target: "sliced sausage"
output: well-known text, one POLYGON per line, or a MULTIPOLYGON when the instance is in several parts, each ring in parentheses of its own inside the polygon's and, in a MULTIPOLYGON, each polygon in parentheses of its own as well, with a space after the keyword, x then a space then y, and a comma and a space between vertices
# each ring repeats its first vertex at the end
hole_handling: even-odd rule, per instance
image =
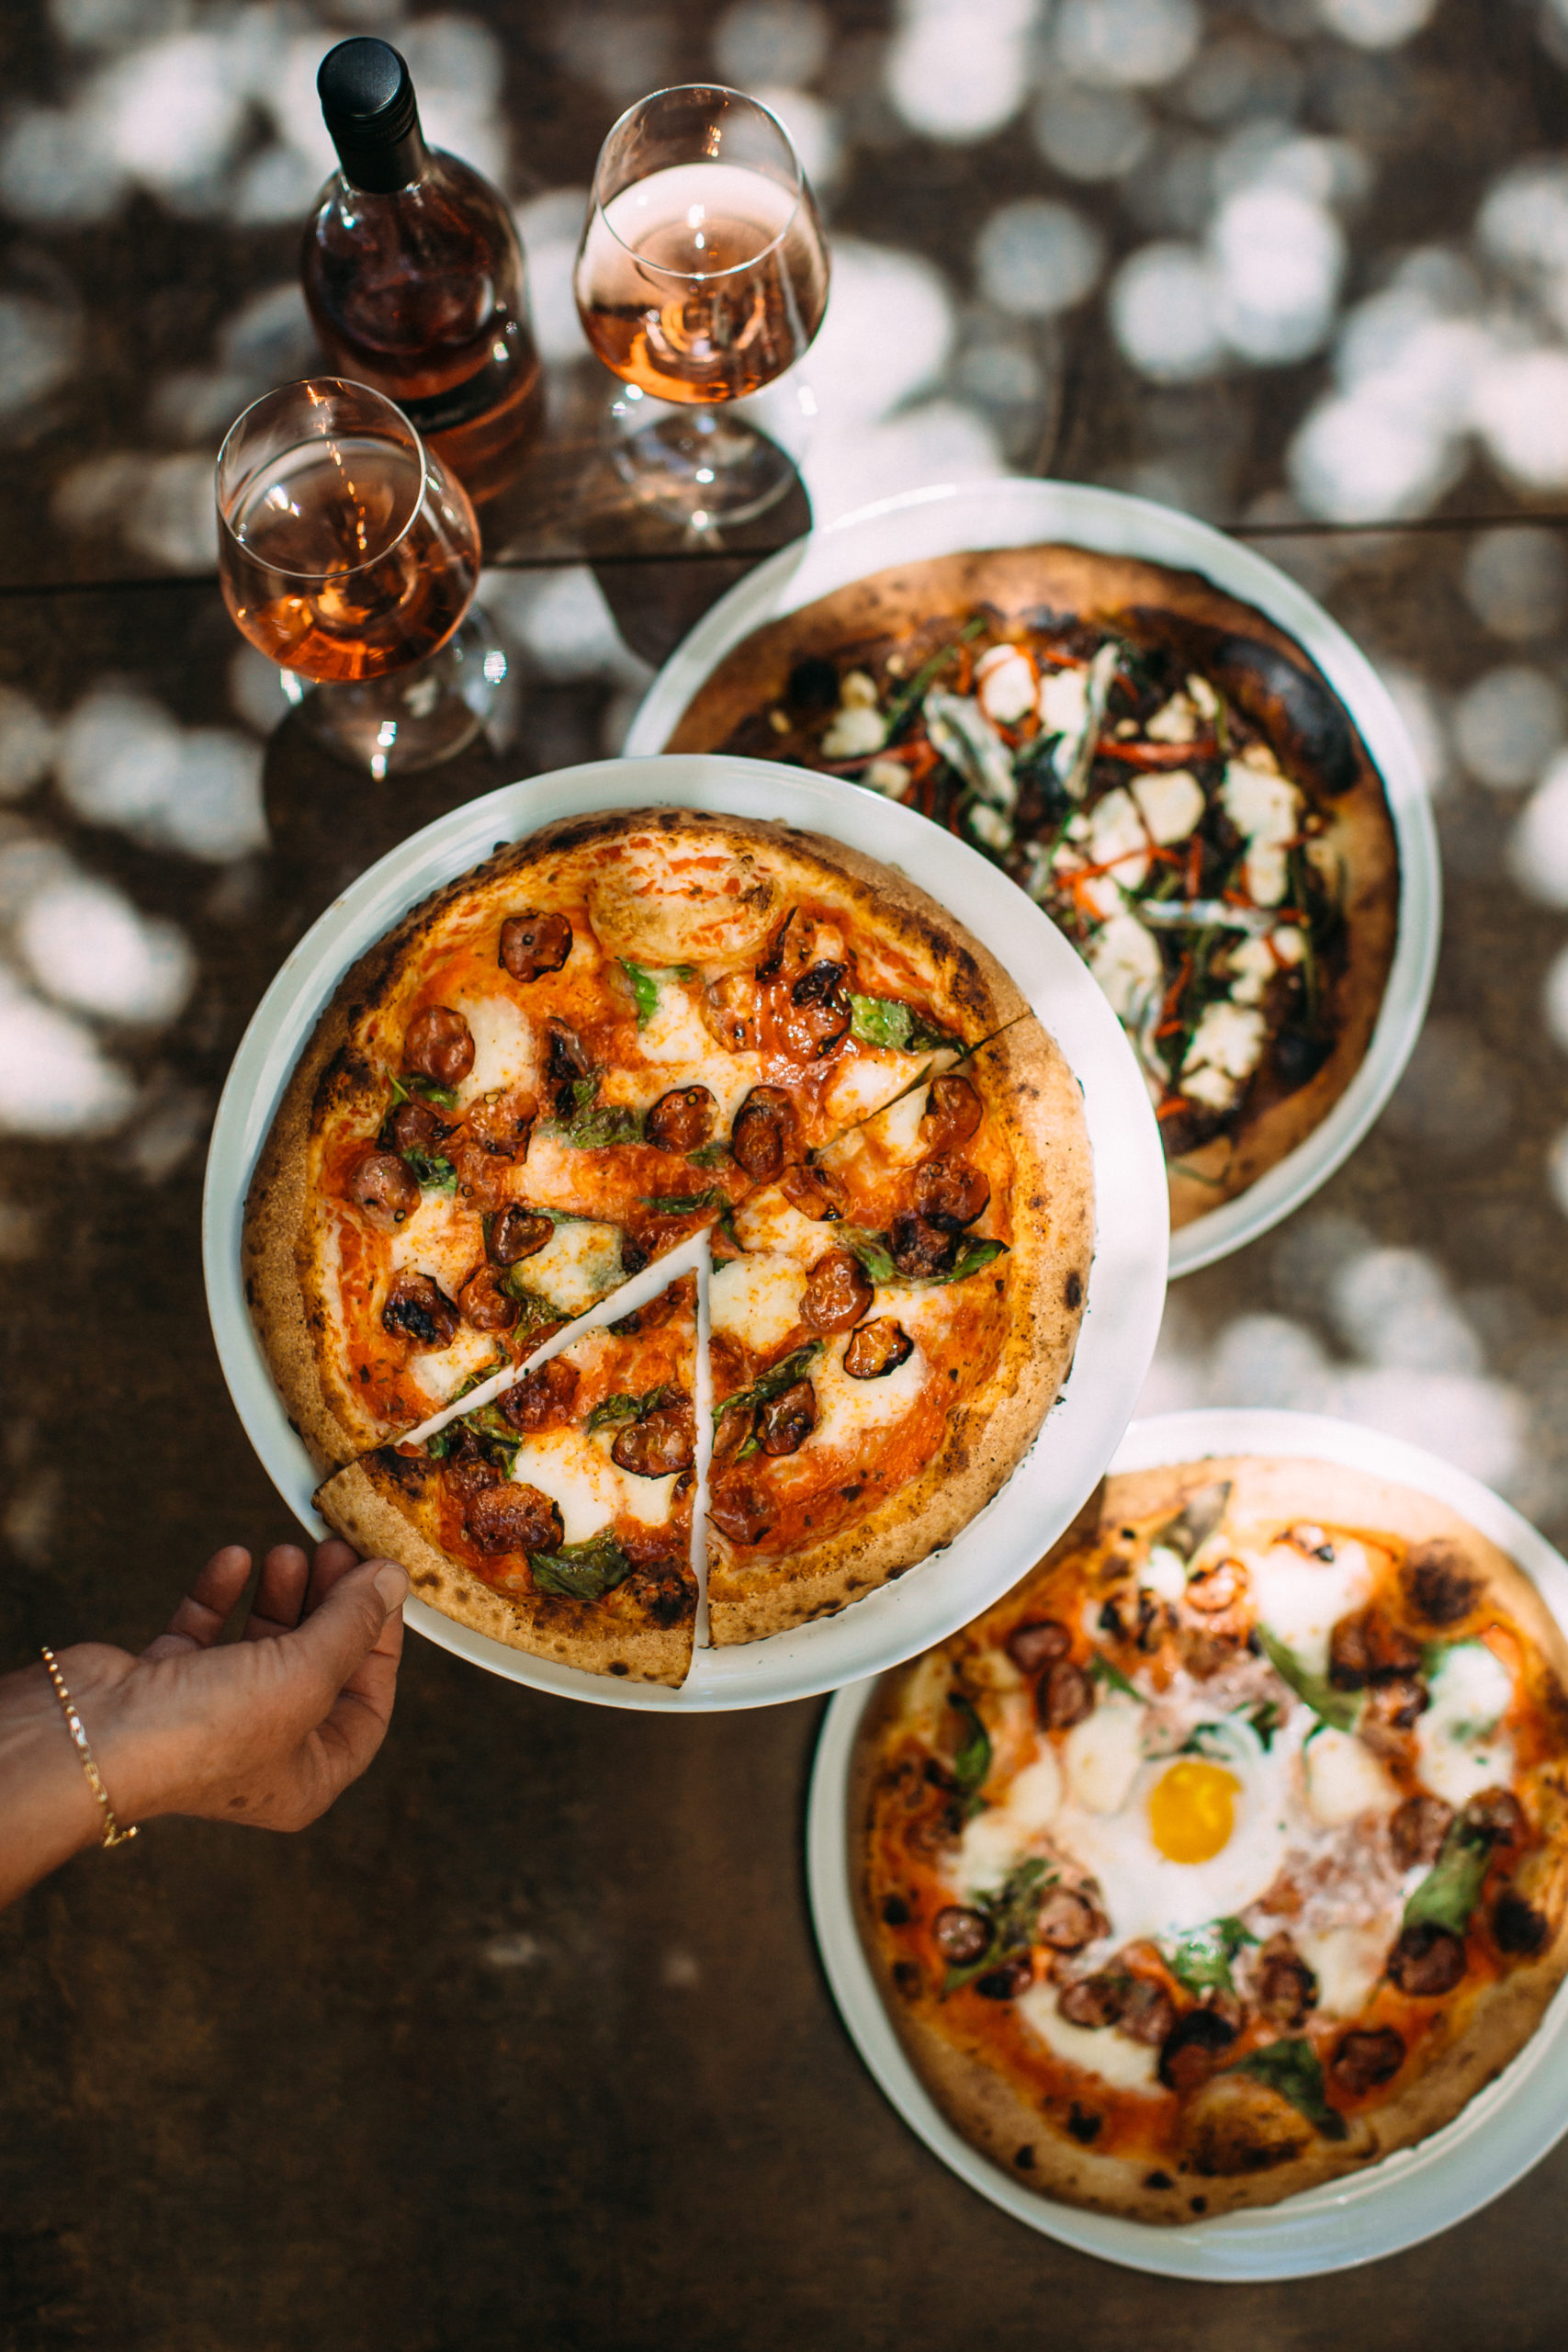
POLYGON ((375 1151, 367 1155, 355 1167, 349 1183, 350 1195, 375 1225, 388 1230, 401 1223, 419 1207, 421 1193, 419 1183, 406 1162, 395 1153, 375 1151))
POLYGON ((1299 2025, 1316 2005, 1318 1995, 1317 1978, 1286 1934, 1271 1936, 1258 1955, 1255 1992, 1258 2009, 1272 2022, 1287 2026, 1299 2025))
POLYGON ((705 1086, 697 1084, 668 1091, 652 1106, 647 1115, 647 1140, 661 1150, 689 1154, 707 1142, 712 1136, 717 1110, 716 1099, 705 1086))
POLYGON ((1474 1609, 1481 1590, 1477 1579, 1467 1570, 1461 1555, 1446 1542, 1438 1541, 1411 1552, 1403 1569, 1404 1589, 1414 1614, 1433 1626, 1445 1629, 1460 1622, 1474 1609))
POLYGON ((747 1548, 759 1543, 772 1525, 773 1511, 758 1487, 741 1474, 728 1471, 714 1477, 708 1513, 714 1522, 731 1542, 747 1548))
POLYGON ((503 1207, 489 1220, 486 1230, 486 1253, 491 1263, 504 1268, 536 1255, 546 1247, 555 1232, 554 1221, 515 1203, 503 1207))
POLYGON ((502 1473, 482 1451, 474 1436, 469 1430, 464 1430, 452 1453, 448 1455, 443 1466, 444 1481, 466 1505, 484 1488, 500 1484, 502 1473))
POLYGON ((770 1456, 780 1457, 794 1453, 817 1427, 818 1410, 815 1388, 809 1380, 800 1380, 759 1408, 756 1424, 761 1451, 770 1456))
POLYGON ((853 1012, 844 982, 845 967, 841 963, 821 961, 801 973, 789 989, 787 1001, 779 1011, 776 1026, 783 1044, 800 1059, 810 1060, 825 1058, 848 1033, 853 1012))
POLYGON ((910 1278, 924 1278, 951 1270, 957 1250, 953 1233, 917 1214, 907 1213, 895 1217, 889 1236, 889 1250, 897 1270, 910 1278))
POLYGON ((1189 2011, 1176 2020, 1162 2047, 1158 2068, 1159 2079, 1168 2088, 1184 2093, 1193 2091, 1208 2079, 1236 2037, 1236 2028, 1210 2007, 1200 2007, 1189 2011))
POLYGON ((1416 1677, 1403 1677, 1375 1684, 1370 1691, 1358 1725, 1359 1734, 1370 1747, 1390 1754, 1398 1754, 1403 1735, 1408 1732, 1431 1702, 1426 1682, 1416 1677))
POLYGON ((839 1217, 842 1213, 841 1189, 836 1178, 829 1171, 814 1168, 804 1162, 795 1162, 785 1169, 779 1182, 780 1189, 787 1202, 803 1216, 816 1222, 839 1217))
POLYGON ((510 1329, 517 1320, 520 1304, 502 1288, 501 1271, 491 1265, 481 1265, 470 1274, 459 1292, 458 1303, 464 1318, 474 1330, 497 1332, 510 1329))
POLYGON ((410 1072, 424 1076, 445 1088, 455 1088, 471 1072, 475 1058, 475 1043, 468 1023, 462 1014, 449 1007, 433 1006, 420 1012, 410 1024, 403 1040, 403 1068, 410 1072))
POLYGON ((850 1251, 831 1251, 816 1262, 803 1292, 800 1309, 802 1319, 814 1330, 824 1333, 851 1329, 867 1312, 873 1303, 874 1288, 858 1260, 850 1251))
POLYGON ((429 1103, 412 1099, 396 1106, 387 1124, 386 1135, 397 1151, 433 1154, 451 1131, 429 1103))
POLYGON ((574 941, 570 922, 562 913, 528 910, 505 918, 500 932, 499 960, 514 980, 524 985, 561 967, 569 957, 574 941))
POLYGON ((1391 2028, 1373 2030, 1356 2030, 1346 2034, 1337 2046, 1330 2063, 1329 2074, 1336 2086, 1349 2096, 1358 2098, 1394 2078, 1404 2063, 1406 2050, 1399 2033, 1391 2028))
POLYGON ((525 1375, 502 1392, 497 1401, 502 1415, 513 1428, 525 1433, 540 1430, 570 1409, 579 1384, 579 1372, 562 1357, 557 1357, 525 1375))
POLYGON ((897 1369, 913 1352, 914 1342, 903 1327, 892 1318, 885 1317, 863 1324, 853 1331, 844 1351, 843 1367, 852 1377, 863 1380, 880 1378, 897 1369))
POLYGON ((975 1980, 974 1990, 983 1997, 997 2001, 1012 1999, 1032 1982, 1032 1962, 1028 1955, 1019 1955, 975 1980))
POLYGON ((1066 1655, 1071 1646, 1071 1636, 1068 1627, 1057 1621, 1029 1621, 1018 1624, 1007 1638, 1005 1647, 1014 1665, 1026 1674, 1034 1673, 1042 1667, 1066 1655))
POLYGON ((1469 1799, 1462 1809, 1466 1822, 1497 1845, 1517 1846, 1524 1843, 1529 1834, 1529 1821, 1517 1799, 1506 1788, 1495 1787, 1482 1792, 1469 1799))
POLYGON ((755 1049, 758 1041, 759 995, 756 980, 748 973, 732 973, 714 981, 705 991, 701 1006, 703 1019, 711 1035, 726 1049, 736 1054, 755 1049))
POLYGON ((471 1538, 481 1551, 491 1555, 512 1552, 555 1551, 564 1540, 564 1523, 555 1500, 530 1485, 508 1481, 481 1490, 468 1504, 465 1523, 471 1538))
POLYGON ((992 1928, 984 1915, 967 1906, 947 1905, 938 1911, 932 1923, 932 1936, 946 1961, 958 1967, 971 1964, 984 1954, 992 1940, 992 1928))
POLYGON ((382 1327, 394 1336, 406 1338, 422 1349, 444 1349, 455 1339, 461 1321, 458 1307, 428 1274, 404 1272, 394 1278, 382 1310, 382 1327))
POLYGON ((1500 1951, 1511 1955, 1532 1956, 1543 1948, 1550 1933, 1550 1922, 1546 1916, 1529 1903, 1513 1887, 1505 1887, 1498 1895, 1492 1916, 1492 1932, 1500 1951))
POLYGON ((1187 1586, 1184 1597, 1188 1606, 1202 1614, 1213 1615, 1229 1610, 1245 1593, 1248 1585, 1246 1567, 1237 1561, 1226 1559, 1190 1579, 1187 1586))
POLYGON ((713 1459, 716 1464, 733 1457, 753 1432, 756 1418, 756 1408, 749 1404, 722 1408, 714 1436, 713 1459))
POLYGON ((1390 1819, 1390 1833, 1395 1860, 1402 1871, 1435 1861, 1454 1815, 1454 1807, 1437 1795, 1416 1793, 1401 1803, 1390 1819))
POLYGON ((1463 1939, 1430 1922, 1420 1921, 1404 1928, 1386 1962, 1386 1973, 1398 1989, 1415 1997, 1437 1997, 1452 1990, 1464 1977, 1468 1964, 1463 1939))
POLYGON ((784 1089, 759 1085, 746 1097, 736 1114, 731 1137, 731 1152, 739 1166, 756 1182, 763 1182, 777 1179, 788 1159, 795 1156, 796 1123, 793 1103, 784 1089))
POLYGON ((1350 1690, 1417 1675, 1422 1661, 1419 1645, 1376 1610, 1365 1610, 1337 1621, 1331 1632, 1329 1676, 1336 1688, 1350 1690))
POLYGON ((1046 1894, 1040 1910, 1038 1930, 1040 1939, 1055 1951, 1068 1952, 1078 1951, 1101 1932, 1101 1921, 1094 1906, 1082 1894, 1066 1888, 1055 1888, 1046 1894))
POLYGON ((557 1117, 569 1120, 578 1106, 576 1090, 579 1084, 592 1076, 592 1065, 581 1040, 565 1023, 552 1017, 547 1023, 547 1046, 546 1069, 557 1117))
POLYGON ((1066 1730, 1090 1715, 1095 1706, 1095 1688, 1089 1674, 1066 1658, 1061 1658, 1048 1668, 1036 1689, 1036 1713, 1043 1727, 1049 1730, 1066 1730))
POLYGON ((671 1476, 691 1468, 694 1460, 695 1442, 694 1418, 689 1401, 656 1408, 619 1431, 612 1447, 612 1459, 618 1467, 635 1476, 658 1478, 671 1476))
POLYGON ((1115 2021, 1122 2032, 1136 2041, 1155 2047, 1164 2044, 1171 2034, 1175 2020, 1175 2006, 1164 1988, 1148 1978, 1134 1977, 1122 1993, 1119 2018, 1115 2021))
POLYGON ((917 1169, 914 1180, 914 1203, 918 1214, 931 1223, 950 1232, 973 1224, 984 1212, 990 1200, 990 1186, 983 1172, 959 1157, 948 1156, 929 1159, 917 1169))
POLYGON ((937 1077, 931 1083, 920 1125, 921 1139, 929 1152, 940 1154, 969 1139, 979 1128, 984 1110, 976 1089, 962 1076, 949 1074, 937 1077))
POLYGON ((1111 2026, 1121 2016, 1128 1980, 1100 1973, 1078 1981, 1064 1988, 1058 1998, 1058 2011, 1070 2022, 1091 2030, 1111 2026))

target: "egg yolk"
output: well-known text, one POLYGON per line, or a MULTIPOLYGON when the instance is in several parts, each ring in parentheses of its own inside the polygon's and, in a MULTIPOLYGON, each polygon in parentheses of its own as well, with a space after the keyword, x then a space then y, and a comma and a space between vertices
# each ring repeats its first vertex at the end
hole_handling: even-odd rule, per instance
POLYGON ((1149 1792, 1148 1812, 1153 1842, 1163 1856, 1180 1864, 1200 1864, 1223 1851, 1234 1830, 1235 1801, 1241 1792, 1241 1784, 1230 1771, 1213 1762, 1198 1758, 1182 1758, 1174 1763, 1149 1792))

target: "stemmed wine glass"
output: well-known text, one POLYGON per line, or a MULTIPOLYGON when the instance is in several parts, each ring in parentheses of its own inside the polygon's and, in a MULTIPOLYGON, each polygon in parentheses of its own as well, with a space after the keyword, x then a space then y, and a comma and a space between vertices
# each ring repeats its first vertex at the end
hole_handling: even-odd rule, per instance
MULTIPOLYGON (((785 492, 795 477, 790 458, 762 424, 777 417, 733 407, 777 383, 814 340, 826 310, 830 266, 812 193, 784 128, 764 106, 730 88, 696 84, 657 92, 626 110, 602 147, 575 276, 577 304, 592 349, 626 386, 613 406, 619 469, 638 494, 700 531, 757 514, 785 492)), ((813 413, 809 393, 801 386, 795 410, 813 413)))
POLYGON ((229 430, 216 466, 220 582, 228 607, 244 636, 282 670, 285 689, 318 741, 378 779, 430 766, 463 749, 481 729, 507 669, 504 652, 471 604, 479 571, 480 536, 469 499, 393 403, 368 387, 324 377, 285 386, 254 401, 229 430))

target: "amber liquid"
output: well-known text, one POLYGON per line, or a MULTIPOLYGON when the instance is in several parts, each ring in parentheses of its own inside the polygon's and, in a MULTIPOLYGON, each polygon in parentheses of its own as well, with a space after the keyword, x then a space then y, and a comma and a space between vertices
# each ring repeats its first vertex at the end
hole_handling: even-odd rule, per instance
POLYGON ((661 400, 695 405, 740 399, 772 382, 802 355, 818 330, 827 303, 828 269, 821 232, 808 190, 798 195, 759 172, 730 164, 698 163, 671 166, 634 184, 592 212, 578 265, 575 288, 584 327, 597 354, 615 373, 661 400))
POLYGON ((407 666, 435 651, 456 629, 470 604, 479 573, 478 536, 471 510, 449 484, 429 485, 413 452, 374 439, 345 438, 328 445, 319 441, 286 453, 247 484, 226 518, 221 567, 224 595, 237 625, 277 665, 321 682, 372 679, 407 666))

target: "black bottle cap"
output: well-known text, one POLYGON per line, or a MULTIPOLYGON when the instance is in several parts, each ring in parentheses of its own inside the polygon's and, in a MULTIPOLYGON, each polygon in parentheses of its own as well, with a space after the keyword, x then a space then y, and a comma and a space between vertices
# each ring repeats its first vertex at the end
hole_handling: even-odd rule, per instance
POLYGON ((390 194, 419 177, 426 163, 415 94, 405 60, 390 44, 372 37, 356 37, 338 43, 321 62, 317 85, 326 126, 337 150, 344 176, 357 190, 390 194))

